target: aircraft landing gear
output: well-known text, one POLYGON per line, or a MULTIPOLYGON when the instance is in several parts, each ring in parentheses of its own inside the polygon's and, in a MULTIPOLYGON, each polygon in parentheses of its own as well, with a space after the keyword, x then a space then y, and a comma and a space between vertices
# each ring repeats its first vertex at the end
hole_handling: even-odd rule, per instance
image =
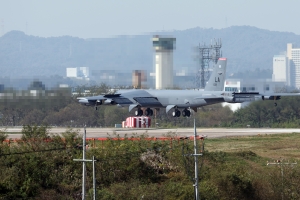
POLYGON ((277 105, 276 101, 274 104, 275 108, 277 105))
POLYGON ((181 113, 178 109, 176 109, 172 112, 172 116, 175 117, 180 117, 181 113))
POLYGON ((153 110, 149 108, 148 107, 145 111, 145 115, 148 116, 152 116, 153 114, 153 110))
POLYGON ((185 109, 182 111, 182 116, 185 117, 190 117, 191 112, 189 110, 185 109))
POLYGON ((143 114, 143 109, 142 111, 139 107, 135 112, 135 116, 142 116, 143 114))
POLYGON ((98 107, 96 105, 95 108, 96 112, 98 109, 98 107))

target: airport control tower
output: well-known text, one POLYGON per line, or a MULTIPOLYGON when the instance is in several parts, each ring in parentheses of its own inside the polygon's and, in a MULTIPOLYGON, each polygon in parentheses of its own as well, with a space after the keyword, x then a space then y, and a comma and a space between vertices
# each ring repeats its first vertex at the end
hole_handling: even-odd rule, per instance
POLYGON ((173 86, 173 49, 175 49, 175 44, 176 38, 164 37, 156 35, 153 38, 153 45, 155 52, 154 62, 155 68, 156 85, 156 89, 161 89, 172 88, 173 86))

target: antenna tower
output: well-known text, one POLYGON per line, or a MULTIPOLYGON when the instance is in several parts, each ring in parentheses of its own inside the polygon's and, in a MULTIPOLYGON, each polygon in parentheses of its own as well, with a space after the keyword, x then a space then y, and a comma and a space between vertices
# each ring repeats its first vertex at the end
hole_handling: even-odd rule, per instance
POLYGON ((201 45, 200 43, 199 46, 199 60, 200 68, 197 72, 196 77, 196 87, 199 88, 204 88, 205 86, 205 84, 209 76, 208 70, 209 68, 209 62, 212 61, 216 64, 218 60, 222 55, 220 50, 222 46, 221 39, 215 40, 215 38, 213 42, 211 42, 211 45, 206 45, 205 43, 201 45))

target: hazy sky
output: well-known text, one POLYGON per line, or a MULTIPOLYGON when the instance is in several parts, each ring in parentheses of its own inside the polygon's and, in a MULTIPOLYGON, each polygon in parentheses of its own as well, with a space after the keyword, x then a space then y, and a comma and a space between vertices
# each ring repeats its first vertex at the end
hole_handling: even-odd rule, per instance
POLYGON ((111 37, 119 35, 134 35, 164 30, 183 30, 196 27, 219 29, 235 25, 248 25, 270 30, 289 32, 293 32, 300 35, 300 27, 299 23, 300 17, 300 0, 188 0, 84 0, 0 0, 0 36, 4 33, 14 30, 19 30, 31 35, 45 37, 68 35, 83 38, 90 38, 111 37))

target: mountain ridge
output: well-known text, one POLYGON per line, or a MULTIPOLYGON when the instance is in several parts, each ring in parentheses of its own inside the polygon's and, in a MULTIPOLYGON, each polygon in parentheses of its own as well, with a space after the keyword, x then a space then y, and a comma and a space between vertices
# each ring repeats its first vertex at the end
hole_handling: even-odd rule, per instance
POLYGON ((97 38, 83 39, 76 37, 69 36, 51 37, 46 38, 35 36, 31 36, 19 31, 11 31, 0 37, 0 68, 2 77, 35 76, 50 76, 54 75, 65 76, 67 67, 89 67, 92 74, 97 71, 102 70, 131 70, 140 69, 149 71, 154 71, 153 66, 153 52, 151 39, 153 35, 168 35, 176 37, 176 48, 174 51, 174 69, 178 70, 184 68, 195 72, 199 66, 196 60, 198 54, 194 49, 201 43, 210 44, 211 39, 222 39, 222 49, 223 56, 228 58, 228 73, 233 73, 250 70, 261 69, 272 69, 272 57, 286 50, 286 44, 291 43, 300 46, 300 36, 290 32, 271 31, 250 26, 234 26, 226 28, 218 29, 197 27, 184 30, 177 30, 141 35, 132 36, 126 35, 110 38, 97 38))

